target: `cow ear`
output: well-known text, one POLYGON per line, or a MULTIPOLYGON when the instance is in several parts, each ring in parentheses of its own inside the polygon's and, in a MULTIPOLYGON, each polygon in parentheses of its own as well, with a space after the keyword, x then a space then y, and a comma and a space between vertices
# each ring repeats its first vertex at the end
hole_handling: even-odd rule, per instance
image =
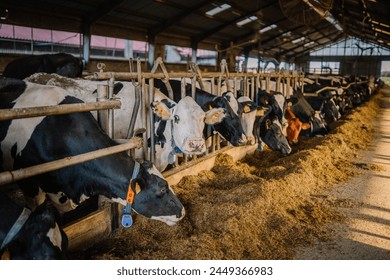
POLYGON ((258 107, 256 110, 256 116, 264 116, 265 114, 265 109, 262 107, 258 107))
POLYGON ((225 110, 221 108, 214 108, 204 113, 206 114, 205 119, 205 123, 209 125, 214 125, 219 123, 222 122, 222 121, 225 116, 225 110))
POLYGON ((267 119, 265 125, 267 130, 268 130, 272 123, 271 119, 267 119))
POLYGON ((158 101, 156 101, 151 104, 151 106, 153 111, 156 115, 164 120, 168 120, 171 119, 172 115, 171 111, 170 110, 167 106, 167 105, 162 102, 158 101))
POLYGON ((248 113, 251 112, 251 109, 249 105, 244 105, 243 107, 243 111, 244 113, 248 113))
POLYGON ((302 130, 305 130, 310 129, 311 126, 310 123, 302 123, 302 130))
POLYGON ((286 102, 287 102, 289 107, 293 106, 295 104, 299 101, 297 97, 291 97, 287 99, 286 98, 286 102))

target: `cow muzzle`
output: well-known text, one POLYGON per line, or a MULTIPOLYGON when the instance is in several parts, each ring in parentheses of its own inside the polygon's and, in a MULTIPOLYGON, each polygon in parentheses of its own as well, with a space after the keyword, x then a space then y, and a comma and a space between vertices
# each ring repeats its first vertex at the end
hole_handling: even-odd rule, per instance
POLYGON ((192 139, 187 139, 184 143, 184 145, 182 149, 181 149, 183 153, 188 154, 201 154, 205 152, 206 151, 206 147, 205 140, 202 138, 190 138, 192 139))

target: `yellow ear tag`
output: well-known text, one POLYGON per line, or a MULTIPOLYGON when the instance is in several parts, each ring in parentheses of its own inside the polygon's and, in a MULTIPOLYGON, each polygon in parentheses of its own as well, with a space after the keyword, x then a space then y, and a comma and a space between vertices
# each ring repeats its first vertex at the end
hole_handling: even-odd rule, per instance
POLYGON ((210 103, 208 106, 209 110, 213 109, 212 105, 210 103))
POLYGON ((245 105, 243 109, 244 113, 249 113, 250 111, 250 107, 246 105, 246 107, 245 105))
POLYGON ((137 194, 141 192, 141 188, 139 184, 137 183, 136 182, 135 190, 135 194, 137 194))
POLYGON ((269 128, 271 124, 271 120, 269 119, 267 119, 266 122, 266 129, 270 129, 269 128))

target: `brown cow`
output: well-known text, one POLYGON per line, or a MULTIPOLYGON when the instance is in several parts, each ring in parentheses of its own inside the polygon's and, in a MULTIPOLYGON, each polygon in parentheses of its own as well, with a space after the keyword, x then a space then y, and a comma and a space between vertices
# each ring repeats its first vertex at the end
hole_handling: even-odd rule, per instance
POLYGON ((285 118, 286 118, 288 122, 287 133, 287 138, 290 144, 297 144, 298 142, 298 137, 301 131, 302 130, 306 130, 310 128, 310 123, 304 122, 306 123, 302 123, 294 114, 290 108, 286 108, 285 113, 285 118))

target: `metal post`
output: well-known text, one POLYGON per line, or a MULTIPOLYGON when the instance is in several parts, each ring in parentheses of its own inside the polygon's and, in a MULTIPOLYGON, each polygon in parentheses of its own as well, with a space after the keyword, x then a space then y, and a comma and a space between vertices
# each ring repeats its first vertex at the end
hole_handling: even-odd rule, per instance
MULTIPOLYGON (((97 121, 102 129, 108 134, 108 126, 109 128, 108 119, 108 111, 106 110, 99 110, 97 113, 97 121)), ((100 84, 98 85, 97 86, 97 97, 96 101, 100 102, 101 101, 107 101, 108 91, 108 85, 100 84)))

